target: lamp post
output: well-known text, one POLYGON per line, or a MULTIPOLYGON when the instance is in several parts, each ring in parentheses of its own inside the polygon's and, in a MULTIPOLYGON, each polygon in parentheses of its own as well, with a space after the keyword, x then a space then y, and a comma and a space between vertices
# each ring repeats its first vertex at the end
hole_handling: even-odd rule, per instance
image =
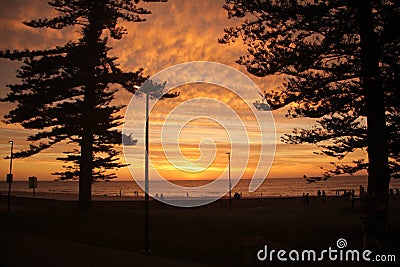
POLYGON ((9 213, 10 211, 10 203, 11 189, 11 185, 13 180, 12 169, 13 151, 13 141, 9 141, 10 145, 11 143, 10 155, 10 159, 9 174, 7 174, 6 182, 7 182, 9 186, 8 189, 8 202, 7 209, 9 213))
MULTIPOLYGON (((143 90, 142 92, 146 95, 145 106, 145 119, 146 117, 145 126, 145 188, 144 192, 145 196, 144 203, 144 245, 143 254, 150 254, 151 250, 150 249, 149 223, 149 98, 150 90, 143 90)), ((139 90, 141 88, 135 85, 134 88, 139 90)))
POLYGON ((145 255, 150 253, 150 248, 149 227, 149 168, 149 145, 148 147, 149 141, 149 92, 145 92, 146 94, 146 108, 145 106, 146 114, 145 136, 145 225, 144 246, 144 251, 145 255))
POLYGON ((147 80, 141 87, 135 85, 134 88, 138 89, 142 89, 142 93, 146 94, 145 113, 146 111, 145 140, 145 199, 144 204, 145 208, 144 233, 144 254, 150 254, 151 252, 150 246, 149 223, 149 100, 151 96, 153 100, 154 99, 162 100, 166 98, 174 98, 179 96, 180 92, 172 93, 164 93, 163 91, 165 87, 166 82, 160 84, 156 83, 151 80, 147 80))
POLYGON ((231 167, 230 152, 225 153, 228 155, 228 173, 229 189, 229 210, 233 209, 232 208, 232 204, 231 191, 231 167))

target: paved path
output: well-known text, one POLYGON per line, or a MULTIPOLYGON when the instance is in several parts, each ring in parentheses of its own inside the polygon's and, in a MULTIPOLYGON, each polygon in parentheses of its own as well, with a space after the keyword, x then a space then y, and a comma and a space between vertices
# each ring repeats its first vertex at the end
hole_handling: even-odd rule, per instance
POLYGON ((66 266, 70 267, 91 266, 99 267, 104 266, 141 266, 145 267, 149 266, 177 267, 182 266, 205 267, 206 265, 177 260, 158 257, 151 255, 144 255, 139 253, 117 250, 69 241, 65 240, 37 235, 28 235, 5 233, 0 234, 0 267, 34 266, 43 267, 47 266, 62 267, 66 266))

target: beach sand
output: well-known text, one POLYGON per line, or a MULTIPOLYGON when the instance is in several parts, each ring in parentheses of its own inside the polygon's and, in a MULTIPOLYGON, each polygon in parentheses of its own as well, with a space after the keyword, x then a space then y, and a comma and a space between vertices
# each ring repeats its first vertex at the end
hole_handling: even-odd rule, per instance
MULTIPOLYGON (((151 200, 150 213, 150 239, 151 255, 143 255, 143 198, 132 198, 108 196, 95 196, 91 212, 80 214, 76 208, 77 195, 47 193, 37 194, 36 207, 34 212, 32 196, 18 192, 12 192, 16 195, 11 198, 11 212, 7 214, 7 196, 3 193, 0 200, 0 266, 201 266, 308 266, 310 263, 301 263, 259 262, 256 257, 257 252, 266 245, 272 249, 325 249, 330 246, 335 247, 338 238, 345 238, 351 248, 361 248, 362 243, 361 210, 357 202, 352 210, 349 197, 327 197, 325 202, 323 198, 310 197, 310 206, 304 206, 301 198, 266 198, 233 200, 233 209, 229 211, 229 199, 222 199, 204 207, 194 208, 176 208, 151 200)), ((400 246, 398 239, 400 235, 400 197, 394 196, 391 200, 390 224, 392 233, 388 238, 385 252, 398 254, 400 246)), ((326 266, 369 266, 364 263, 346 262, 323 262, 326 266)))

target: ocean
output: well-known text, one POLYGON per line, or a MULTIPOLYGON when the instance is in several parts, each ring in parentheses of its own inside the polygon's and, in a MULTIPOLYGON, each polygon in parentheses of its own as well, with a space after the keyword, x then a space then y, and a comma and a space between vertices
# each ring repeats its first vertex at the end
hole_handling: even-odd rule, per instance
MULTIPOLYGON (((237 192, 242 194, 243 197, 289 197, 300 196, 304 193, 309 193, 311 196, 316 195, 318 190, 324 190, 328 196, 336 194, 336 190, 355 190, 357 195, 361 185, 367 188, 367 176, 349 176, 347 177, 337 177, 331 178, 325 181, 320 181, 309 183, 304 178, 267 178, 255 192, 249 192, 248 188, 250 180, 241 179, 232 190, 232 195, 237 192)), ((110 196, 115 196, 121 194, 123 196, 134 196, 136 190, 141 196, 144 193, 136 182, 132 181, 115 181, 94 183, 92 189, 93 195, 110 196)), ((38 181, 38 186, 35 192, 44 192, 59 193, 78 194, 78 181, 38 181)), ((166 197, 185 197, 184 193, 178 193, 171 189, 166 189, 158 185, 159 181, 152 181, 150 185, 151 194, 162 194, 166 197)), ((190 197, 203 197, 209 195, 213 195, 215 191, 223 190, 230 187, 227 180, 222 180, 208 191, 190 191, 190 197)), ((28 188, 28 181, 15 181, 12 185, 12 190, 30 192, 33 190, 28 188)), ((195 187, 206 184, 211 181, 195 181, 173 181, 179 185, 189 187, 195 187)), ((400 188, 400 179, 392 179, 390 185, 392 189, 400 188)), ((6 192, 9 185, 2 181, 0 184, 0 191, 6 192)))

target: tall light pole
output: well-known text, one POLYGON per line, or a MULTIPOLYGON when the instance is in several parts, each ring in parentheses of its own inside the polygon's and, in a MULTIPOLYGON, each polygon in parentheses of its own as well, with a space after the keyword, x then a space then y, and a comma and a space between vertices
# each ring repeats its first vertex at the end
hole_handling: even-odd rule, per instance
MULTIPOLYGON (((145 187, 144 191, 145 195, 144 204, 144 245, 143 254, 150 254, 151 250, 150 249, 149 223, 149 98, 150 90, 141 90, 146 95, 145 106, 145 119, 146 117, 145 126, 145 187)), ((140 91, 141 87, 135 85, 134 87, 140 91)))
POLYGON ((7 174, 6 181, 8 184, 9 185, 8 190, 8 209, 7 209, 9 213, 10 209, 10 203, 11 189, 11 185, 13 180, 12 169, 13 151, 13 141, 9 141, 10 145, 11 143, 10 155, 10 159, 9 174, 7 174))
POLYGON ((144 246, 144 251, 145 255, 150 253, 150 248, 149 227, 149 168, 149 145, 148 147, 149 141, 149 93, 151 92, 145 92, 146 94, 146 115, 145 136, 145 225, 144 246))
POLYGON ((145 138, 145 192, 145 217, 144 224, 145 222, 144 231, 144 254, 150 254, 151 252, 150 246, 149 223, 149 100, 151 96, 154 99, 162 100, 166 98, 174 98, 180 95, 180 92, 170 93, 164 93, 163 91, 165 87, 166 82, 160 84, 156 83, 151 80, 147 80, 141 87, 137 86, 133 86, 137 89, 142 89, 142 93, 146 94, 146 100, 145 109, 146 113, 145 138))
POLYGON ((229 189, 229 210, 233 209, 232 208, 232 204, 231 189, 232 188, 231 183, 231 161, 230 152, 225 153, 228 155, 228 173, 229 189))

